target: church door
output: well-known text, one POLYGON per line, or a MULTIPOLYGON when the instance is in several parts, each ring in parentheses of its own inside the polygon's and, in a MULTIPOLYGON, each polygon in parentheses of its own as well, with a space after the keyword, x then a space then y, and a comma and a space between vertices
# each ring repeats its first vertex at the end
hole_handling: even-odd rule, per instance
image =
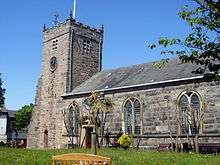
POLYGON ((91 134, 93 130, 93 128, 91 127, 87 127, 86 130, 85 140, 86 148, 91 148, 91 134))

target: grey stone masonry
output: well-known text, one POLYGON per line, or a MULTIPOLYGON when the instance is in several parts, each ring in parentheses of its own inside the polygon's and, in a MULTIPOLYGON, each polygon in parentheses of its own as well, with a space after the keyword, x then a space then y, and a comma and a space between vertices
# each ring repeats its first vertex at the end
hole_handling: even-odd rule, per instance
MULTIPOLYGON (((204 111, 205 115, 201 123, 200 142, 209 142, 211 143, 216 142, 220 143, 220 81, 215 81, 192 83, 184 83, 179 80, 178 84, 165 86, 161 85, 160 87, 148 89, 148 88, 140 90, 135 90, 127 92, 121 92, 113 91, 106 94, 106 97, 111 97, 114 103, 114 107, 108 115, 107 120, 106 127, 111 133, 115 135, 119 133, 120 129, 125 130, 124 125, 124 108, 123 108, 125 101, 129 98, 137 98, 141 103, 141 135, 138 137, 141 138, 141 145, 156 145, 159 143, 167 143, 171 142, 170 138, 170 134, 174 137, 179 136, 182 142, 186 140, 186 135, 182 134, 178 131, 178 126, 177 118, 179 118, 179 112, 180 110, 177 105, 178 103, 178 97, 185 91, 196 91, 201 97, 201 104, 206 104, 204 111)), ((82 103, 89 95, 85 96, 78 96, 73 94, 72 96, 64 97, 64 100, 69 101, 66 103, 72 102, 76 102, 81 108, 82 113, 86 111, 82 103)))

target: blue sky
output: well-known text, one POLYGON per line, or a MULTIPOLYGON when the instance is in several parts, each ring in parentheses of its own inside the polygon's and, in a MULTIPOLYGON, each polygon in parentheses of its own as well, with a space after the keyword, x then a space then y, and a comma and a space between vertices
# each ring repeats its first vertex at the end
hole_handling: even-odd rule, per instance
MULTIPOLYGON (((99 27, 103 24, 105 28, 103 56, 103 69, 113 68, 148 62, 166 57, 162 56, 159 49, 152 51, 147 49, 146 42, 151 42, 155 41, 161 36, 173 37, 178 36, 184 36, 189 30, 187 25, 176 15, 182 6, 191 3, 190 0, 113 0, 77 0, 77 21, 95 27, 99 27)), ((42 44, 42 29, 44 23, 51 27, 54 12, 58 12, 60 21, 64 21, 69 14, 70 9, 73 5, 73 0, 1 0, 0 9, 0 70, 6 91, 6 108, 16 110, 20 108, 25 104, 34 103, 36 87, 40 72, 42 44)))

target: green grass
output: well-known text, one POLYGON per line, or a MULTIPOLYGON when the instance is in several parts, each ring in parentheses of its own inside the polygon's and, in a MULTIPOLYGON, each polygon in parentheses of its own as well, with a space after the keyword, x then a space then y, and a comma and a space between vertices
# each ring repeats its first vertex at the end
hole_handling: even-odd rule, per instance
MULTIPOLYGON (((220 156, 212 155, 191 154, 185 153, 181 153, 159 152, 153 152, 141 150, 142 151, 129 150, 125 151, 121 149, 102 149, 98 151, 98 155, 108 156, 112 158, 114 164, 119 165, 167 165, 178 165, 176 164, 185 165, 220 165, 220 156)), ((65 150, 40 150, 18 149, 4 148, 0 148, 0 165, 50 165, 52 156, 67 153, 90 153, 90 150, 83 149, 65 150)))

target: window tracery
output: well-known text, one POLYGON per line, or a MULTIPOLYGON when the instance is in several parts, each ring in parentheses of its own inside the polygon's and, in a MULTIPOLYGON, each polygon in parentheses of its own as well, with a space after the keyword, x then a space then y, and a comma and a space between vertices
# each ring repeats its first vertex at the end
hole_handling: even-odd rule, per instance
MULTIPOLYGON (((201 101, 200 97, 198 93, 194 91, 189 91, 191 92, 186 91, 181 94, 178 101, 179 101, 179 107, 180 113, 179 111, 180 125, 180 130, 182 134, 190 134, 188 135, 194 134, 200 130, 195 130, 197 129, 196 124, 198 121, 200 117, 201 109, 201 101)), ((199 122, 198 124, 200 124, 199 122)))

